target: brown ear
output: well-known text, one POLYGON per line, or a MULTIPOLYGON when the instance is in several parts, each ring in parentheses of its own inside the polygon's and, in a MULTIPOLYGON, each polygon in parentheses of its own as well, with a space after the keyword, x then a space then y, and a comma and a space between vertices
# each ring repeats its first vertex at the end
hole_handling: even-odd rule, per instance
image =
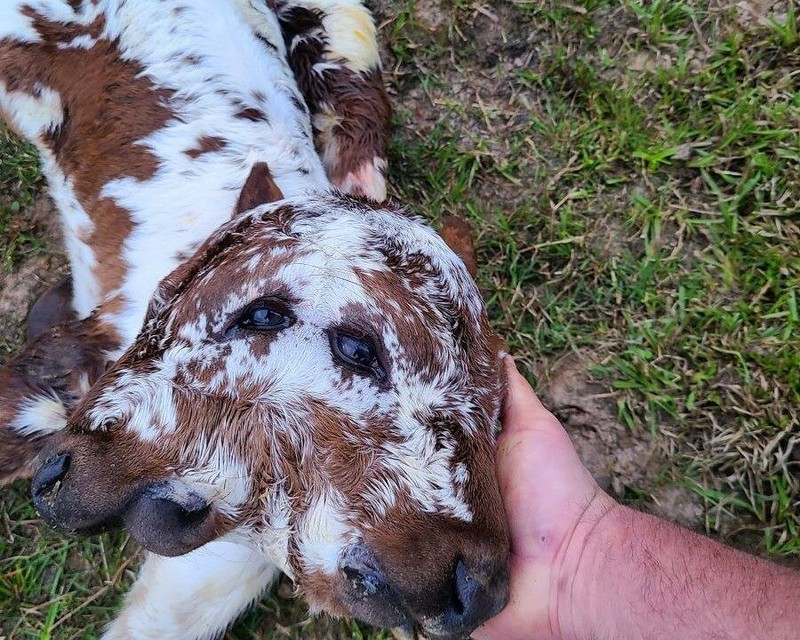
POLYGON ((0 370, 0 485, 17 477, 30 475, 36 457, 51 434, 65 426, 67 418, 94 382, 103 372, 108 362, 108 352, 119 347, 119 341, 109 328, 91 316, 83 320, 67 322, 42 331, 36 338, 25 344, 18 355, 0 370))
POLYGON ((477 271, 477 263, 476 254, 473 242, 471 227, 462 219, 455 216, 448 216, 444 218, 439 234, 451 250, 459 256, 464 263, 470 275, 475 278, 477 271))
POLYGON ((72 306, 73 290, 71 276, 67 276, 56 283, 36 300, 29 310, 26 320, 26 339, 30 342, 57 325, 69 323, 77 319, 72 306))
POLYGON ((253 166, 238 199, 234 214, 237 215, 263 204, 283 199, 283 195, 273 178, 267 164, 263 162, 256 162, 253 166))

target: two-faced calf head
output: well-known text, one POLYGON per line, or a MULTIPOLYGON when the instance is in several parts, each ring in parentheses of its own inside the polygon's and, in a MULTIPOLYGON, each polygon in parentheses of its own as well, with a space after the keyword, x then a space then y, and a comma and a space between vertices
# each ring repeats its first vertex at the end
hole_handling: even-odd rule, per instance
POLYGON ((416 627, 435 637, 462 637, 506 603, 508 540, 493 464, 494 433, 503 383, 499 341, 489 327, 479 294, 462 263, 430 229, 396 211, 332 195, 263 205, 221 227, 192 258, 162 282, 138 339, 83 400, 62 438, 53 443, 33 484, 36 503, 46 520, 68 530, 89 531, 121 523, 146 547, 165 556, 185 553, 225 533, 247 537, 289 574, 314 609, 355 616, 382 627, 416 627))

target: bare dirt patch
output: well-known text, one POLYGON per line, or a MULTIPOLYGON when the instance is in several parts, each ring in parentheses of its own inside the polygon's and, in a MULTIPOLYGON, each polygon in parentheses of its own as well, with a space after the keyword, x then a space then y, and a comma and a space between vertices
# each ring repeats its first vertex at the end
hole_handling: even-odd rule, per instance
POLYGON ((13 269, 0 275, 0 327, 3 327, 3 338, 11 350, 22 341, 24 334, 24 322, 30 307, 36 299, 54 283, 68 273, 67 261, 63 251, 63 245, 58 214, 49 198, 43 195, 37 198, 28 210, 28 221, 42 246, 15 256, 13 269))

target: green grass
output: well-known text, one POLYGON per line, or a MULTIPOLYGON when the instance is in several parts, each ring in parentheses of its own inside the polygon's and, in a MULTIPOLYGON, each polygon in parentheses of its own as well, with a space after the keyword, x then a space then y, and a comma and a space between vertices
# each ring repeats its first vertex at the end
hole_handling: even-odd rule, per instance
POLYGON ((41 187, 42 181, 38 168, 38 157, 34 148, 22 142, 10 133, 6 126, 0 120, 0 262, 7 270, 12 269, 22 256, 39 246, 35 225, 30 220, 29 209, 37 192, 41 187))
MULTIPOLYGON (((656 1, 504 2, 479 5, 468 0, 388 1, 381 5, 382 39, 389 53, 385 64, 396 110, 391 169, 394 194, 413 211, 434 220, 455 212, 474 224, 481 264, 479 279, 493 321, 546 397, 550 379, 568 353, 588 362, 581 384, 604 398, 615 421, 607 436, 652 443, 658 453, 654 473, 616 478, 619 496, 649 509, 651 495, 666 483, 684 487, 704 507, 701 528, 758 553, 800 559, 800 155, 800 53, 796 14, 778 2, 775 15, 743 16, 729 3, 656 1)), ((9 638, 93 638, 112 614, 136 567, 123 536, 69 542, 40 526, 28 504, 25 482, 0 495, 0 635, 9 638)), ((8 240, 2 263, 9 274, 37 242, 26 218, 33 195, 40 187, 32 153, 0 130, 0 226, 8 240)), ((281 594, 266 598, 228 634, 228 638, 382 638, 386 636, 351 624, 307 619, 302 604, 281 594)))
MULTIPOLYGON (((535 43, 528 65, 509 69, 506 92, 489 92, 498 85, 476 64, 457 80, 467 88, 459 94, 449 89, 453 78, 435 46, 427 54, 413 34, 415 58, 401 64, 428 72, 420 83, 443 113, 437 125, 415 137, 413 112, 399 112, 404 133, 396 141, 395 166, 403 178, 398 191, 422 213, 462 213, 478 227, 484 267, 480 278, 494 318, 516 352, 540 375, 565 352, 579 352, 595 363, 591 377, 615 394, 619 421, 633 433, 651 433, 672 469, 671 477, 692 487, 708 507, 707 529, 724 534, 749 530, 760 532, 763 552, 797 554, 800 492, 798 458, 788 453, 800 443, 797 409, 800 398, 800 331, 797 326, 800 273, 800 94, 788 75, 800 60, 793 12, 744 24, 734 11, 697 2, 593 2, 567 6, 550 2, 519 5, 508 28, 509 41, 527 31, 535 43)), ((453 49, 472 49, 470 38, 481 30, 461 27, 467 41, 451 36, 453 49)))

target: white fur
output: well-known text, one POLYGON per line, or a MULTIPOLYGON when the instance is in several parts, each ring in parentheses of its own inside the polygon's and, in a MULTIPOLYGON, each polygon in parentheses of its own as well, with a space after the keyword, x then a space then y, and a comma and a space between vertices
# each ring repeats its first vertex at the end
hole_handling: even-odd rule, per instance
POLYGON ((114 383, 105 388, 102 399, 95 403, 87 413, 90 420, 91 428, 100 431, 105 430, 110 425, 125 421, 126 427, 135 432, 142 441, 152 442, 174 433, 177 427, 172 382, 174 371, 169 371, 169 363, 165 363, 156 374, 148 376, 142 376, 130 370, 121 371, 114 383))
POLYGON ((303 516, 298 526, 298 548, 305 571, 319 571, 332 575, 338 572, 343 549, 349 544, 357 540, 357 535, 352 526, 347 523, 343 497, 332 489, 318 497, 303 516))
POLYGON ((139 574, 139 578, 127 596, 125 609, 114 621, 103 636, 103 640, 212 640, 227 628, 231 621, 257 598, 278 574, 277 568, 265 559, 261 553, 239 539, 230 537, 216 540, 183 556, 170 558, 148 554, 139 574))
POLYGON ((11 429, 19 435, 24 437, 29 436, 42 436, 63 429, 67 422, 68 416, 62 401, 54 397, 39 395, 25 401, 20 407, 17 415, 10 425, 11 429))
POLYGON ((18 132, 30 140, 39 140, 47 131, 52 130, 59 126, 63 120, 63 109, 59 94, 51 88, 41 85, 35 86, 36 96, 20 91, 8 91, 5 83, 0 82, 0 104, 6 116, 18 132))
POLYGON ((85 318, 100 304, 100 288, 96 274, 97 262, 93 249, 85 241, 95 230, 94 224, 83 206, 75 195, 73 180, 63 173, 52 153, 42 148, 40 152, 43 172, 48 178, 48 187, 49 193, 61 214, 62 227, 73 283, 73 294, 72 305, 79 319, 85 318))
POLYGON ((246 468, 224 444, 212 446, 206 441, 195 446, 190 458, 195 459, 199 456, 205 462, 200 466, 195 466, 181 475, 180 480, 189 490, 214 504, 216 509, 228 517, 234 518, 238 516, 240 508, 250 497, 252 484, 250 476, 246 468))
POLYGON ((178 265, 178 257, 190 252, 231 215, 238 195, 237 187, 242 185, 254 160, 266 161, 279 188, 288 197, 329 186, 312 142, 308 117, 294 106, 291 98, 300 96, 294 77, 279 54, 284 49, 276 19, 271 12, 247 11, 248 21, 262 24, 261 32, 273 36, 279 55, 264 55, 264 48, 231 4, 214 0, 198 0, 193 2, 142 0, 120 4, 103 35, 119 39, 124 56, 145 66, 148 77, 160 87, 175 89, 180 102, 175 104, 179 118, 140 143, 159 159, 159 169, 154 177, 144 183, 127 177, 107 184, 102 193, 131 213, 136 229, 126 241, 123 256, 131 266, 122 291, 128 305, 111 319, 128 343, 137 335, 146 305, 160 279, 178 265), (204 136, 217 136, 229 142, 223 152, 206 154, 195 160, 185 154, 204 136), (240 107, 233 104, 234 99, 265 112, 267 123, 232 117, 240 107), (177 5, 182 7, 179 28, 165 18, 177 5), (202 58, 203 65, 185 63, 187 54, 202 58), (253 96, 257 91, 270 98, 259 101, 253 96), (154 246, 169 247, 168 251, 152 252, 154 246))
POLYGON ((295 572, 289 561, 289 545, 290 537, 294 532, 292 522, 292 512, 286 493, 282 487, 282 483, 278 481, 274 489, 261 497, 264 508, 261 523, 261 531, 254 540, 263 556, 270 559, 284 573, 291 579, 295 580, 295 572))
POLYGON ((81 35, 65 43, 59 43, 58 46, 61 49, 74 49, 79 48, 86 49, 90 49, 97 43, 96 39, 88 35, 81 35))

